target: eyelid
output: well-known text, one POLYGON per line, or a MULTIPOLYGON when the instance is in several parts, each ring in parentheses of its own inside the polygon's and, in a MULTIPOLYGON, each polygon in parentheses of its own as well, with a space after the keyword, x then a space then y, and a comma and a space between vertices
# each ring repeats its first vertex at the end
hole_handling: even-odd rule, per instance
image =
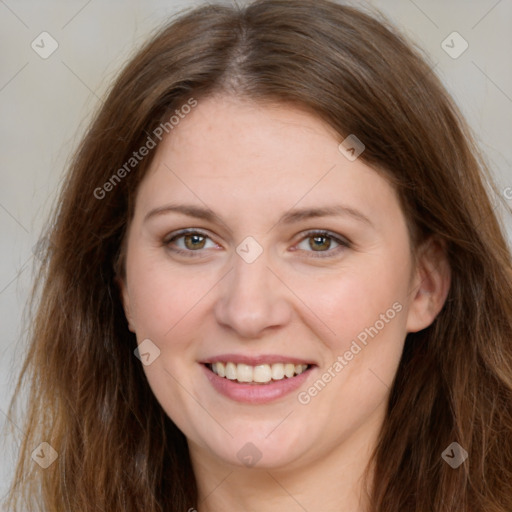
MULTIPOLYGON (((314 229, 301 232, 298 236, 299 237, 295 245, 296 245, 308 238, 315 236, 325 236, 335 241, 339 247, 325 251, 308 251, 294 248, 293 251, 301 251, 310 253, 312 257, 331 257, 344 249, 349 248, 353 245, 350 240, 343 236, 325 229, 314 229)), ((163 239, 163 244, 168 247, 171 242, 189 234, 199 234, 209 239, 215 244, 220 245, 204 230, 200 228, 185 228, 171 233, 163 239)), ((200 256, 204 249, 198 249, 197 251, 172 248, 171 250, 176 253, 194 257, 200 256)))

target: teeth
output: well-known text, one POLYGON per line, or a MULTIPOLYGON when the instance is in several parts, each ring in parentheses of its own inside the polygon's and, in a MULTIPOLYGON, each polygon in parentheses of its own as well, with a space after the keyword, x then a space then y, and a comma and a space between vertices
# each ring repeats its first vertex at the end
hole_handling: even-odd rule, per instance
POLYGON ((293 377, 293 376, 295 372, 295 365, 290 363, 284 365, 284 372, 286 377, 289 378, 293 377))
POLYGON ((272 381, 272 374, 270 365, 266 364, 262 364, 264 365, 259 365, 254 367, 253 374, 253 381, 259 383, 266 383, 272 381))
POLYGON ((271 367, 271 376, 273 380, 279 380, 283 379, 285 374, 284 369, 284 365, 281 363, 276 363, 278 364, 273 364, 271 367))
POLYGON ((236 369, 237 376, 237 380, 240 382, 246 382, 248 383, 253 381, 253 367, 245 364, 238 364, 237 367, 237 371, 236 369))
POLYGON ((230 362, 227 362, 225 366, 225 370, 226 378, 227 378, 231 380, 236 380, 237 378, 237 369, 235 364, 230 362))
POLYGON ((252 366, 240 363, 236 364, 232 362, 217 362, 210 365, 211 370, 219 376, 232 380, 236 380, 242 383, 268 383, 272 381, 282 380, 286 377, 289 378, 302 373, 308 368, 308 365, 296 365, 292 363, 260 364, 262 365, 252 366))
POLYGON ((216 366, 217 374, 221 377, 225 377, 226 375, 225 367, 223 363, 220 362, 215 365, 216 366))

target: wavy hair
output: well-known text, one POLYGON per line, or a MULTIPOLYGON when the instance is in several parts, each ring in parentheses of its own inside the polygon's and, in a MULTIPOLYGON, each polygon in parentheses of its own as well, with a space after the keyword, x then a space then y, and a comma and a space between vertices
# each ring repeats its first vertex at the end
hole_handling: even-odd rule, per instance
POLYGON ((199 101, 218 92, 262 102, 280 102, 305 108, 336 130, 341 140, 353 133, 367 146, 360 158, 388 178, 398 193, 415 250, 431 236, 443 243, 452 272, 451 287, 443 309, 429 328, 408 335, 389 399, 387 413, 373 457, 375 469, 371 484, 371 512, 508 512, 512 511, 512 257, 491 202, 492 180, 465 121, 420 52, 383 19, 327 0, 260 0, 243 7, 207 5, 179 15, 156 34, 125 66, 99 109, 71 163, 47 235, 48 242, 34 290, 29 345, 9 411, 11 418, 24 386, 28 386, 26 416, 18 422, 24 433, 7 504, 11 511, 42 510, 46 512, 183 512, 198 505, 199 498, 185 438, 157 402, 136 356, 136 338, 128 329, 115 279, 124 275, 123 245, 138 186, 152 160, 153 150, 119 180, 112 178, 168 117, 192 99, 199 101), (44 471, 31 460, 31 452, 44 440, 58 452, 58 459, 44 471), (441 459, 442 451, 455 440, 470 454, 466 462, 454 470, 441 459))

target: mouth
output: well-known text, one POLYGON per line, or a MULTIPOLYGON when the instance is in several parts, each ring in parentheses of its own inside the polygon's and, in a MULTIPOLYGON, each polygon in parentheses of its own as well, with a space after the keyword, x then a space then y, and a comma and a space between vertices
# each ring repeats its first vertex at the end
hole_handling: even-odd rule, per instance
POLYGON ((304 385, 317 368, 316 364, 301 360, 287 360, 287 358, 273 357, 267 357, 247 358, 239 356, 233 356, 234 361, 229 357, 220 356, 208 361, 201 362, 206 378, 214 390, 221 395, 231 400, 254 405, 268 403, 290 395, 300 387, 304 385))
POLYGON ((212 363, 205 363, 206 368, 219 377, 225 379, 241 383, 250 384, 267 385, 271 383, 293 378, 311 369, 312 364, 295 364, 290 362, 252 365, 227 361, 220 361, 212 363))

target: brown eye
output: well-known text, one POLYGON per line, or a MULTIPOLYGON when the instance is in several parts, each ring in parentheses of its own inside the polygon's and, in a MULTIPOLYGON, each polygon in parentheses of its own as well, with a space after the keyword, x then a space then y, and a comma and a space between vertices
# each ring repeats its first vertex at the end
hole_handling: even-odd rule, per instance
POLYGON ((329 232, 318 231, 320 232, 312 232, 306 233, 302 240, 297 244, 297 248, 304 252, 317 253, 318 257, 327 257, 336 255, 341 251, 351 246, 349 241, 340 236, 337 236, 329 232))
POLYGON ((170 250, 176 253, 188 256, 196 256, 205 255, 205 250, 212 248, 218 248, 218 245, 214 243, 209 236, 201 232, 193 230, 185 231, 178 232, 164 240, 164 245, 170 250))
POLYGON ((202 235, 198 234, 188 234, 183 236, 184 242, 186 247, 191 250, 200 249, 204 248, 205 243, 206 241, 206 237, 202 235))
POLYGON ((327 236, 313 236, 308 238, 309 242, 309 246, 315 251, 321 251, 329 249, 331 245, 331 238, 327 236))

